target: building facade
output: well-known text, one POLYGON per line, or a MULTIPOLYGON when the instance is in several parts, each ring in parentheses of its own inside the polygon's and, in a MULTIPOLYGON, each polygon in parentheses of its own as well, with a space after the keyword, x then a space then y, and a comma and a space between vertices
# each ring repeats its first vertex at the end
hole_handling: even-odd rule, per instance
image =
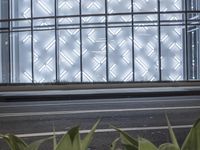
POLYGON ((200 0, 0 0, 0 83, 42 83, 61 82, 72 83, 101 82, 133 82, 199 80, 200 78, 200 0))

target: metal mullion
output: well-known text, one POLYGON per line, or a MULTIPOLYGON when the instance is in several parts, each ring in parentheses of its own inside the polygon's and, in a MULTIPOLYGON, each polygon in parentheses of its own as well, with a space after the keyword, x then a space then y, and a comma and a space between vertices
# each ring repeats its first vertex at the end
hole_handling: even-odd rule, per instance
POLYGON ((81 7, 82 3, 82 0, 80 0, 79 3, 79 17, 80 21, 79 19, 80 23, 79 21, 80 25, 80 71, 81 75, 80 73, 81 77, 81 84, 83 81, 83 58, 82 53, 83 55, 82 44, 82 11, 81 7))
POLYGON ((105 0, 105 34, 106 38, 105 36, 106 40, 105 38, 106 42, 106 81, 109 82, 109 60, 108 56, 109 58, 108 51, 108 4, 107 0, 105 0))
POLYGON ((187 26, 188 22, 187 20, 188 18, 187 9, 188 11, 187 6, 187 0, 185 0, 185 66, 184 64, 185 68, 185 74, 187 82, 189 79, 189 68, 188 53, 188 24, 187 26))
POLYGON ((134 41, 134 13, 133 15, 134 11, 133 0, 131 0, 131 5, 132 19, 132 64, 133 78, 133 83, 135 80, 135 56, 134 41))
POLYGON ((60 80, 59 65, 59 40, 57 30, 57 12, 58 4, 57 0, 55 0, 55 66, 56 78, 56 82, 59 82, 60 80))
POLYGON ((35 79, 34 78, 34 53, 33 48, 34 50, 33 41, 34 41, 33 38, 33 0, 31 0, 31 59, 32 59, 31 63, 32 77, 32 82, 33 84, 35 79))
POLYGON ((11 82, 12 75, 11 70, 12 72, 11 67, 12 63, 11 62, 11 53, 12 55, 11 50, 11 24, 12 26, 11 22, 11 18, 12 12, 11 14, 11 9, 10 4, 11 6, 12 2, 9 2, 12 0, 8 0, 8 21, 9 19, 8 24, 8 32, 9 30, 8 35, 8 49, 9 57, 8 55, 9 59, 8 57, 9 61, 8 70, 9 71, 8 76, 9 76, 8 83, 12 83, 11 82))
POLYGON ((159 66, 159 81, 162 81, 162 69, 161 71, 162 64, 161 55, 162 57, 161 50, 161 25, 160 21, 161 23, 160 18, 160 0, 158 0, 158 53, 159 57, 158 55, 159 59, 158 62, 159 60, 158 68, 159 66))

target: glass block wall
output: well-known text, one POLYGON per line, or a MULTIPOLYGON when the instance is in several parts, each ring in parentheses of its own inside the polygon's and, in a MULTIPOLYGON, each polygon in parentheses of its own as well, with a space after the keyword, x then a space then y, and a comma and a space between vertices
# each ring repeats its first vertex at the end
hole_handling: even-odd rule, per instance
POLYGON ((0 5, 0 83, 41 83, 64 82, 68 83, 107 82, 138 82, 165 81, 200 80, 200 45, 199 41, 200 35, 200 0, 1 0, 0 5))

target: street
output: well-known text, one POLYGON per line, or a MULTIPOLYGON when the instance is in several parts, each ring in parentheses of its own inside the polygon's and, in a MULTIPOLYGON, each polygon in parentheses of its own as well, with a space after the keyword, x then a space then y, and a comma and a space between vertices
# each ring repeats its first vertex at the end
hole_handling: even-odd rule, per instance
MULTIPOLYGON (((0 102, 0 133, 13 133, 29 142, 38 139, 52 135, 53 127, 55 127, 58 137, 67 131, 71 127, 78 125, 81 127, 81 133, 86 133, 98 119, 102 119, 99 125, 93 142, 91 145, 91 149, 102 150, 108 150, 112 141, 119 135, 110 126, 111 124, 122 129, 135 137, 139 136, 149 139, 157 145, 161 144, 161 143, 170 141, 168 134, 165 114, 167 114, 174 129, 177 135, 179 143, 182 143, 194 121, 200 117, 200 96, 173 96, 169 97, 156 97, 134 98, 103 99, 99 99, 58 101, 47 101, 25 102, 0 102)), ((48 142, 40 148, 46 150, 52 146, 52 142, 48 142)), ((4 144, 0 138, 0 150, 7 150, 4 144)))

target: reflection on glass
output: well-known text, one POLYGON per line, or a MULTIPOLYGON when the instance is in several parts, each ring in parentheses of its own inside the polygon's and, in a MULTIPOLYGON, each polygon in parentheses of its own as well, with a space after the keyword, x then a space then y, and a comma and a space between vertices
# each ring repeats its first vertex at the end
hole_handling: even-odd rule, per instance
POLYGON ((16 33, 12 33, 12 56, 13 54, 12 61, 13 68, 12 73, 12 81, 15 83, 31 83, 32 81, 32 67, 31 48, 31 32, 14 32, 16 33))

